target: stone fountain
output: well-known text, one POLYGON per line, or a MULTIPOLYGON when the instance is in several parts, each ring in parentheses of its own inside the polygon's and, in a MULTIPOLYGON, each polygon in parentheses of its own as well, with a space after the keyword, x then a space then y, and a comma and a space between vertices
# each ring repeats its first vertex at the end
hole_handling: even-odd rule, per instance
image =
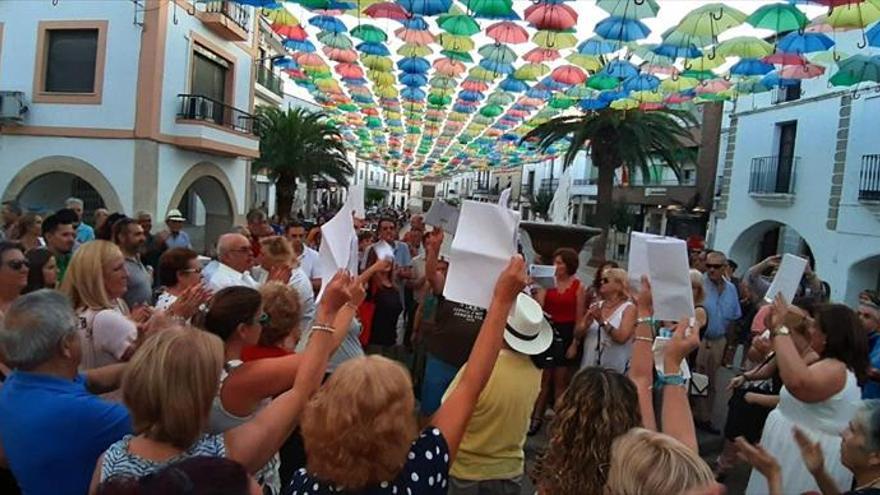
POLYGON ((527 234, 533 252, 542 258, 547 263, 551 262, 553 254, 557 249, 565 247, 571 248, 580 253, 588 241, 601 233, 600 229, 592 227, 551 223, 533 222, 520 222, 520 229, 527 234))

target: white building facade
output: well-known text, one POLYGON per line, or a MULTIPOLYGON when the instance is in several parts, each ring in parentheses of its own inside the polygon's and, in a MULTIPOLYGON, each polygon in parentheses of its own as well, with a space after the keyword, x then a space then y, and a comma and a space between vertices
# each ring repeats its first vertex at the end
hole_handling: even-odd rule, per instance
POLYGON ((131 215, 141 210, 153 213, 158 229, 168 209, 181 209, 188 218, 197 249, 209 250, 217 236, 242 220, 251 199, 250 162, 259 155, 259 141, 252 131, 258 41, 255 9, 226 1, 193 4, 186 0, 147 0, 143 2, 82 2, 37 0, 25 2, 0 2, 0 87, 5 103, 22 102, 28 111, 0 119, 0 193, 4 200, 17 200, 27 209, 44 212, 58 209, 69 195, 83 196, 88 214, 99 206, 131 215))
MULTIPOLYGON (((828 88, 827 77, 802 82, 802 87, 745 97, 727 107, 729 120, 721 142, 719 194, 716 201, 713 245, 745 268, 772 254, 786 252, 812 257, 818 275, 830 285, 832 300, 854 303, 860 290, 880 288, 880 142, 875 121, 880 112, 880 94, 875 87, 855 91, 828 88)), ((849 46, 841 46, 841 50, 852 53, 849 46)))

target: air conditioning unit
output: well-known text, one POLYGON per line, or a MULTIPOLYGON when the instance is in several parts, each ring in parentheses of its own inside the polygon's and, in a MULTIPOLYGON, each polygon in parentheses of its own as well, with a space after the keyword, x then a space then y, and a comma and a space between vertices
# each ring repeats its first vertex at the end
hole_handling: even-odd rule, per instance
POLYGON ((22 122, 24 114, 28 112, 28 107, 25 101, 25 96, 23 92, 19 91, 0 91, 0 124, 18 123, 22 122))

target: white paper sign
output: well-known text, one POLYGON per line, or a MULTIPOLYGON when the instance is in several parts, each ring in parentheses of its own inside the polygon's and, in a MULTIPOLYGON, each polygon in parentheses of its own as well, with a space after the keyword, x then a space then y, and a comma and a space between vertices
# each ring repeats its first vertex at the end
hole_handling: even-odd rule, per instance
POLYGON ((450 264, 443 296, 450 300, 483 308, 489 307, 497 278, 506 267, 511 256, 516 254, 515 236, 519 225, 520 214, 494 204, 471 201, 464 201, 462 208, 459 223, 455 233, 450 256, 450 264))
POLYGON ((364 184, 362 182, 354 184, 350 184, 348 191, 348 196, 346 200, 346 207, 352 211, 356 217, 362 219, 366 218, 366 214, 365 210, 364 201, 365 194, 364 189, 364 184))
POLYGON ((509 208, 510 199, 511 193, 511 188, 507 188, 502 191, 499 197, 498 205, 504 208, 509 208))
POLYGON ((672 238, 646 239, 646 247, 655 319, 660 320, 678 321, 683 317, 695 318, 694 305, 689 273, 689 268, 686 244, 684 240, 672 238))
POLYGON ((630 286, 634 291, 638 291, 641 283, 641 277, 649 274, 646 244, 646 241, 650 239, 662 239, 663 236, 633 231, 631 234, 629 248, 629 256, 627 270, 630 286))
POLYGON ((555 288, 556 284, 555 273, 556 269, 555 265, 535 265, 533 264, 529 266, 529 275, 535 284, 546 289, 555 288))
POLYGON ((764 297, 765 302, 772 303, 775 298, 777 293, 781 293, 786 302, 790 305, 795 295, 808 262, 806 259, 790 254, 785 253, 782 258, 781 263, 777 271, 771 284, 764 297))
POLYGON ((351 211, 344 207, 330 220, 321 227, 322 241, 319 247, 319 270, 322 280, 322 287, 317 299, 321 297, 324 289, 338 270, 350 268, 352 246, 355 245, 355 255, 356 257, 356 238, 351 211), (355 240, 355 244, 351 242, 353 236, 355 240))
POLYGON ((394 250, 386 241, 380 241, 375 243, 372 248, 374 252, 379 260, 394 260, 394 250))
POLYGON ((437 200, 432 203, 430 208, 426 215, 424 220, 427 225, 436 226, 441 228, 446 232, 453 234, 456 232, 459 220, 460 213, 458 209, 443 201, 437 200))

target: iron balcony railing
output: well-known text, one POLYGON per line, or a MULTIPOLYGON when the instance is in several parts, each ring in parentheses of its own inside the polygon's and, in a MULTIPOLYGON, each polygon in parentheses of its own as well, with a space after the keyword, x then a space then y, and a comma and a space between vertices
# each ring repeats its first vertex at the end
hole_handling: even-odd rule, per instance
POLYGON ((541 179, 540 185, 538 193, 554 193, 558 188, 560 183, 559 179, 553 178, 555 179, 541 179))
POLYGON ((206 121, 241 132, 253 134, 254 116, 244 111, 203 95, 181 94, 177 96, 180 102, 180 108, 177 116, 181 119, 206 121))
POLYGON ((587 179, 574 179, 573 182, 573 186, 581 186, 596 185, 598 180, 595 178, 591 178, 587 179))
POLYGON ((222 14, 228 18, 245 31, 250 32, 251 19, 249 10, 239 3, 228 0, 210 0, 205 2, 206 13, 217 13, 222 14))
POLYGON ((775 156, 756 157, 752 159, 749 184, 749 194, 794 194, 796 173, 800 157, 786 155, 775 156))
POLYGON ((859 200, 870 201, 880 201, 880 154, 862 155, 862 160, 859 185, 859 200))
POLYGON ((258 67, 257 76, 257 82, 275 94, 281 97, 284 97, 283 86, 283 81, 281 77, 276 74, 269 68, 262 65, 258 67))

